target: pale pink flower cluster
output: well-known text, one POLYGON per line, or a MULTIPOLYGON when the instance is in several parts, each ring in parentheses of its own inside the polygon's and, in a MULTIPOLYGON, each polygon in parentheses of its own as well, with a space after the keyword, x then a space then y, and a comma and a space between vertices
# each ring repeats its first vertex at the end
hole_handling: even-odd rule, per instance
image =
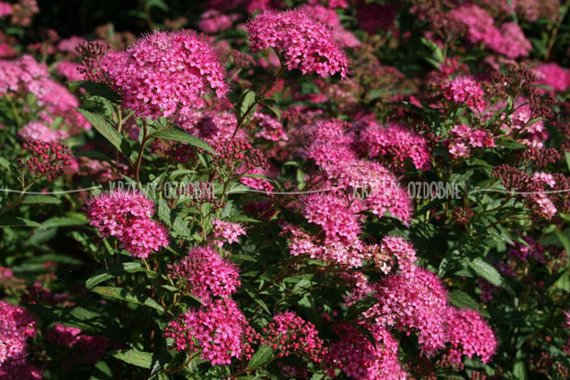
POLYGON ((91 225, 97 229, 102 237, 114 236, 133 257, 146 258, 152 253, 168 245, 168 233, 162 225, 151 218, 154 213, 154 203, 144 195, 137 192, 119 191, 104 194, 91 198, 87 204, 87 214, 91 225))
POLYGON ((451 346, 448 357, 452 363, 459 364, 462 362, 462 357, 465 356, 471 359, 475 356, 479 357, 483 363, 489 362, 497 348, 497 340, 493 331, 482 317, 476 311, 467 309, 459 309, 452 307, 448 307, 446 311, 446 319, 447 341, 451 346))
POLYGON ((83 37, 79 36, 72 36, 62 40, 58 42, 57 49, 59 52, 66 53, 73 55, 79 55, 78 50, 77 52, 77 47, 87 42, 83 37))
POLYGON ((11 363, 20 363, 24 361, 27 354, 28 345, 27 340, 36 335, 36 324, 33 318, 23 307, 16 305, 12 305, 4 301, 0 301, 0 373, 11 363))
POLYGON ((192 31, 175 31, 173 32, 156 32, 138 40, 124 52, 110 52, 101 60, 102 68, 113 88, 121 94, 124 106, 133 110, 140 116, 154 118, 171 116, 184 109, 199 109, 206 105, 205 98, 212 90, 219 99, 226 95, 228 88, 224 80, 225 73, 215 51, 205 39, 192 31))
POLYGON ((82 66, 79 64, 74 62, 66 61, 60 61, 56 67, 57 72, 67 80, 70 81, 79 81, 85 79, 84 75, 77 70, 82 66))
POLYGON ((197 247, 190 250, 188 254, 176 264, 169 266, 169 273, 174 277, 185 281, 187 289, 204 303, 209 305, 214 297, 226 298, 232 295, 240 285, 239 274, 237 266, 223 259, 215 250, 210 247, 197 247))
POLYGON ((216 240, 216 244, 220 247, 225 243, 230 244, 235 243, 239 241, 239 237, 245 235, 246 232, 242 225, 238 223, 224 221, 215 219, 213 222, 213 233, 216 240))
POLYGON ((199 21, 198 26, 202 32, 213 34, 229 29, 232 25, 236 17, 234 16, 225 14, 213 9, 210 9, 202 14, 199 21))
POLYGON ((65 125, 79 127, 83 129, 90 129, 91 125, 87 121, 77 110, 79 106, 79 102, 75 96, 70 93, 68 89, 56 82, 49 77, 48 69, 46 65, 35 61, 33 56, 25 55, 20 58, 15 60, 0 60, 0 96, 8 95, 15 96, 25 96, 25 94, 30 93, 36 97, 38 104, 41 108, 39 115, 42 121, 49 124, 53 123, 58 118, 62 118, 65 125))
POLYGON ((427 146, 426 140, 421 136, 398 124, 390 124, 385 127, 373 122, 361 132, 359 142, 362 146, 362 150, 367 153, 369 158, 379 157, 382 160, 385 156, 394 161, 394 166, 398 168, 403 166, 406 160, 410 159, 416 169, 427 170, 430 166, 430 157, 427 146))
POLYGON ((464 4, 450 11, 450 14, 453 18, 462 23, 467 27, 467 39, 473 43, 484 43, 491 49, 512 59, 528 56, 532 48, 531 44, 526 38, 519 25, 514 23, 506 23, 496 28, 493 18, 487 11, 474 4, 464 4))
POLYGON ((171 321, 165 330, 165 337, 174 339, 174 348, 180 351, 186 350, 191 355, 201 350, 201 357, 215 365, 225 365, 230 364, 233 357, 241 357, 244 346, 242 340, 247 324, 245 317, 232 299, 219 299, 207 307, 197 310, 190 310, 183 314, 176 321, 171 321))
POLYGON ((253 50, 259 50, 273 48, 282 56, 289 70, 298 69, 304 74, 315 73, 323 77, 327 77, 339 73, 342 77, 346 76, 348 69, 348 58, 336 42, 333 31, 322 22, 314 19, 301 9, 281 12, 266 12, 259 15, 247 24, 246 27, 253 50))
POLYGON ((465 76, 457 76, 443 85, 443 94, 446 99, 457 103, 466 105, 472 109, 481 112, 485 109, 486 105, 485 98, 485 94, 480 84, 473 78, 465 76))
POLYGON ((543 84, 549 87, 555 91, 565 92, 570 86, 570 70, 566 68, 560 66, 555 63, 545 63, 547 64, 542 64, 536 67, 534 71, 538 83, 543 84))
POLYGON ((62 140, 68 137, 68 133, 65 131, 52 129, 41 122, 33 121, 27 124, 18 131, 18 135, 25 140, 36 140, 42 142, 49 142, 62 140))
POLYGON ((491 148, 495 146, 495 142, 491 133, 480 129, 472 129, 468 126, 463 124, 462 125, 458 125, 452 128, 450 132, 451 137, 448 143, 449 144, 448 148, 449 152, 454 158, 469 157, 471 153, 471 148, 491 148))
POLYGON ((341 369, 345 374, 354 379, 365 380, 399 380, 406 379, 407 375, 400 364, 398 356, 398 341, 391 335, 387 329, 376 325, 360 327, 368 330, 374 339, 374 343, 356 327, 345 323, 336 326, 335 331, 340 338, 340 340, 330 345, 326 361, 332 366, 341 369))

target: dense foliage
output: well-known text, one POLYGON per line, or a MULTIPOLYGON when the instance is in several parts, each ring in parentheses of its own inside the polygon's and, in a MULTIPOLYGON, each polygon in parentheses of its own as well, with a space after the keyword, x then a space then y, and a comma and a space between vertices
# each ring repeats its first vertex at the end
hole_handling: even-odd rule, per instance
POLYGON ((555 0, 393 1, 337 0, 246 0, 90 2, 47 4, 33 0, 0 2, 0 379, 272 379, 535 378, 562 379, 570 377, 570 101, 568 5, 555 0), (82 30, 81 25, 104 23, 93 30, 82 30))

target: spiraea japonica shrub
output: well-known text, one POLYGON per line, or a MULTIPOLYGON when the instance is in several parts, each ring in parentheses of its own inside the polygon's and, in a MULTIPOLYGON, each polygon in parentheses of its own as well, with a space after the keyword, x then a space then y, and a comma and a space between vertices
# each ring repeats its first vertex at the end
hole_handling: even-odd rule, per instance
POLYGON ((0 253, 0 379, 367 379, 448 378, 567 379, 570 369, 570 228, 570 155, 568 42, 570 34, 565 21, 568 5, 555 1, 371 1, 351 0, 217 1, 185 2, 154 0, 125 5, 109 2, 79 4, 73 15, 97 27, 74 27, 64 6, 21 0, 0 2, 0 253))

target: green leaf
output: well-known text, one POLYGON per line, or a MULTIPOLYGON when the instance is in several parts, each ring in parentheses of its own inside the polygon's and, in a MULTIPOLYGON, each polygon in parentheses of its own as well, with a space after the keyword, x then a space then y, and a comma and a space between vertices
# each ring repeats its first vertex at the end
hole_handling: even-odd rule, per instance
POLYGON ((42 227, 47 228, 65 227, 72 226, 78 226, 87 224, 87 219, 84 214, 76 213, 70 213, 64 217, 53 217, 45 221, 41 225, 42 227))
POLYGON ((142 294, 137 294, 129 291, 123 288, 117 287, 112 287, 102 286, 93 288, 92 291, 106 298, 107 298, 125 301, 129 303, 145 306, 152 308, 162 313, 164 312, 163 307, 157 303, 154 299, 142 294))
POLYGON ((104 361, 99 361, 101 362, 96 363, 92 370, 91 371, 91 375, 89 379, 90 380, 111 380, 112 378, 112 371, 109 365, 109 364, 104 361))
POLYGON ((51 196, 47 195, 29 195, 24 198, 23 204, 60 204, 61 200, 56 197, 51 196))
POLYGON ((98 273, 85 281, 85 286, 87 289, 91 289, 102 282, 106 281, 114 277, 112 274, 106 273, 98 273))
POLYGON ((569 171, 570 169, 570 152, 565 152, 565 158, 567 165, 569 171))
POLYGON ((109 122, 107 122, 103 116, 93 113, 84 109, 79 109, 82 115, 92 124, 95 129, 117 149, 122 153, 124 148, 123 137, 109 122))
POLYGON ((247 366, 247 370, 255 370, 268 364, 273 360, 274 354, 273 349, 268 346, 264 345, 259 347, 259 348, 252 357, 247 366))
POLYGON ((488 314, 484 311, 480 310, 477 301, 472 298, 471 296, 464 292, 459 290, 452 290, 448 296, 449 302, 453 305, 459 308, 467 308, 479 311, 482 314, 488 314))
POLYGON ((212 154, 216 154, 212 147, 202 140, 183 131, 175 128, 168 128, 156 132, 152 134, 152 137, 162 139, 175 141, 179 142, 186 143, 197 148, 207 151, 212 154))
POLYGON ((152 353, 132 349, 126 350, 120 350, 113 353, 110 355, 117 359, 132 365, 147 369, 150 369, 152 364, 152 353))
POLYGON ((254 91, 250 90, 246 90, 242 97, 242 100, 239 108, 240 110, 240 115, 242 119, 244 119, 254 112, 255 108, 256 99, 256 95, 254 91))
POLYGON ((492 284, 496 286, 500 286, 503 284, 503 280, 500 274, 493 266, 486 262, 478 258, 476 258, 468 265, 474 272, 488 281, 492 284))
POLYGON ((43 226, 39 223, 35 222, 25 218, 10 216, 4 216, 0 217, 0 227, 30 227, 34 228, 38 227, 42 227, 43 226))

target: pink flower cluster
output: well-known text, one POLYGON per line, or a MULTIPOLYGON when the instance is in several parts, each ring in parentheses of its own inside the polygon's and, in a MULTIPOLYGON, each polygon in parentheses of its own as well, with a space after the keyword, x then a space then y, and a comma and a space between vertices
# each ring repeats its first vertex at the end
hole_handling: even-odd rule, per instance
POLYGON ((8 16, 12 14, 12 8, 11 4, 4 2, 0 2, 0 18, 8 16))
POLYGON ((25 140, 36 140, 40 142, 50 142, 62 140, 68 137, 68 133, 64 131, 52 129, 41 122, 36 121, 32 121, 25 125, 18 133, 19 136, 25 140))
POLYGON ((91 225, 97 229, 102 237, 114 236, 133 257, 146 258, 152 253, 168 245, 168 235, 166 229, 160 224, 151 218, 154 213, 154 203, 145 196, 137 192, 130 192, 121 190, 99 195, 89 200, 86 211, 91 225))
POLYGON ((545 64, 542 64, 536 67, 534 71, 538 83, 543 84, 549 87, 555 91, 565 92, 570 86, 570 70, 566 68, 560 66, 555 63, 549 63, 545 64))
POLYGON ((358 267, 362 265, 362 262, 368 255, 363 244, 358 239, 350 244, 346 244, 341 242, 331 242, 327 243, 318 237, 310 234, 297 227, 290 225, 283 227, 283 234, 289 235, 288 242, 289 252, 292 256, 307 255, 312 258, 334 263, 347 267, 358 267))
POLYGON ((72 358, 80 363, 92 365, 102 358, 112 345, 112 341, 105 337, 97 336, 83 335, 81 328, 65 326, 61 324, 57 324, 47 331, 45 339, 49 342, 64 346, 72 350, 71 353, 72 358))
POLYGON ((303 201, 303 213, 306 219, 310 222, 319 225, 325 233, 327 243, 333 243, 340 242, 348 245, 358 239, 361 229, 358 216, 354 207, 350 205, 348 199, 344 198, 340 195, 332 193, 318 193, 307 196, 303 201))
POLYGON ((383 238, 380 246, 381 252, 389 258, 396 257, 399 269, 404 277, 413 276, 416 268, 416 253, 414 248, 411 243, 400 237, 388 236, 383 238))
POLYGON ((273 12, 266 12, 259 15, 246 25, 253 51, 258 50, 273 48, 282 56, 289 70, 298 69, 304 74, 315 73, 325 78, 338 72, 342 77, 346 76, 348 69, 348 58, 336 42, 333 32, 323 23, 314 19, 301 10, 294 10, 277 13, 273 12))
POLYGON ((186 283, 186 288, 190 291, 204 303, 209 305, 214 297, 226 298, 232 295, 240 285, 238 268, 233 264, 226 261, 213 249, 209 247, 196 247, 189 251, 188 255, 177 263, 169 267, 169 272, 174 278, 183 279, 186 283))
POLYGON ((366 312, 367 316, 375 318, 376 323, 381 326, 394 326, 402 330, 407 329, 418 332, 418 342, 423 352, 429 355, 444 347, 446 339, 445 328, 445 316, 441 313, 447 307, 447 293, 436 275, 424 269, 417 267, 412 277, 401 275, 390 275, 376 285, 378 303, 366 312))
POLYGON ((203 32, 208 33, 217 33, 228 29, 232 26, 233 22, 236 18, 235 16, 225 14, 213 9, 210 9, 202 14, 199 21, 198 26, 203 32))
POLYGON ((288 137, 283 128, 283 124, 279 121, 272 117, 266 114, 262 113, 255 113, 251 121, 256 124, 259 130, 254 136, 270 141, 274 141, 287 140, 288 137))
POLYGON ((21 306, 13 305, 0 300, 0 367, 9 360, 17 361, 25 358, 27 347, 27 340, 36 334, 36 324, 32 316, 21 306))
POLYGON ((213 90, 218 98, 223 98, 229 89, 224 81, 225 73, 216 53, 204 38, 191 31, 176 31, 174 32, 156 32, 138 40, 124 52, 110 52, 102 60, 101 65, 111 84, 122 96, 124 106, 133 110, 140 116, 153 118, 171 116, 184 109, 197 109, 205 106, 205 96, 213 90))
POLYGON ((26 361, 28 346, 27 340, 36 335, 36 324, 33 318, 22 306, 12 305, 4 301, 0 301, 0 378, 10 380, 20 380, 24 379, 37 380, 42 378, 40 371, 35 368, 26 361))
POLYGON ((473 4, 464 4, 454 9, 450 12, 450 16, 467 27, 467 39, 472 43, 484 43, 491 49, 512 59, 528 56, 532 48, 531 44, 526 38, 519 25, 514 23, 506 23, 500 26, 499 28, 495 26, 494 20, 488 12, 477 5, 473 4))
POLYGON ((443 94, 446 99, 457 103, 466 105, 474 110, 481 112, 485 109, 486 105, 485 98, 484 99, 485 94, 481 86, 477 81, 470 77, 464 76, 457 76, 443 85, 443 94))
POLYGON ((430 157, 427 146, 426 140, 421 136, 398 124, 390 124, 384 127, 376 123, 373 123, 362 131, 358 142, 363 152, 367 152, 369 158, 373 158, 378 157, 383 160, 385 159, 390 160, 393 168, 402 168, 406 160, 410 159, 416 169, 427 170, 430 166, 430 157))
POLYGON ((28 93, 32 94, 36 97, 38 105, 41 107, 39 114, 41 121, 51 125, 57 118, 63 118, 63 124, 73 127, 78 127, 82 129, 90 129, 91 125, 87 121, 77 110, 79 103, 77 99, 70 93, 68 89, 53 80, 49 76, 47 65, 36 62, 32 56, 25 55, 16 60, 0 60, 0 96, 8 95, 13 96, 23 96, 28 93))
POLYGON ((272 321, 265 326, 262 331, 262 343, 271 347, 277 352, 277 357, 287 357, 292 355, 304 357, 313 362, 318 363, 322 362, 324 351, 324 342, 318 335, 318 331, 311 322, 306 321, 293 312, 284 312, 275 315, 272 321))
POLYGON ((452 363, 457 364, 462 363, 462 355, 471 358, 477 356, 481 359, 483 363, 487 363, 494 354, 497 348, 497 340, 492 330, 489 326, 475 310, 459 309, 452 307, 448 307, 447 310, 446 320, 447 340, 451 346, 448 357, 452 363))
POLYGON ((480 129, 476 130, 471 129, 469 126, 462 124, 463 125, 458 125, 452 128, 450 132, 451 137, 449 141, 449 152, 454 158, 469 157, 472 148, 490 148, 495 146, 494 138, 491 133, 480 129))
MULTIPOLYGON (((393 327, 408 334, 417 332, 418 342, 424 354, 429 356, 442 349, 449 343, 451 347, 448 352, 451 362, 455 364, 461 363, 462 355, 472 358, 475 354, 487 363, 496 350, 497 341, 492 330, 476 311, 468 310, 460 310, 448 304, 446 290, 437 276, 431 272, 416 266, 415 252, 412 246, 401 238, 393 237, 384 237, 381 246, 381 251, 388 256, 393 255, 397 258, 401 273, 394 273, 374 284, 369 284, 365 277, 354 283, 356 287, 352 294, 363 297, 373 295, 377 300, 376 304, 362 314, 366 319, 375 321, 373 327, 383 329, 393 327), (406 270, 401 267, 404 262, 406 270)), ((353 302, 358 300, 351 296, 353 302)))
POLYGON ((230 364, 232 357, 241 357, 244 346, 242 339, 247 325, 245 318, 235 302, 229 299, 218 299, 208 307, 198 310, 190 310, 180 316, 177 320, 170 322, 165 331, 165 337, 173 339, 175 348, 179 351, 187 350, 191 355, 201 350, 201 357, 215 365, 223 365, 230 364))
POLYGON ((239 241, 239 237, 245 235, 246 233, 245 229, 238 223, 228 222, 217 219, 213 221, 213 233, 216 240, 216 244, 220 247, 225 243, 230 244, 235 243, 239 241))
POLYGON ((345 374, 354 379, 371 380, 387 379, 388 380, 400 380, 408 377, 400 364, 398 356, 398 342, 386 329, 375 325, 371 326, 362 326, 362 328, 368 329, 375 341, 374 343, 357 328, 346 323, 342 323, 335 328, 337 334, 341 339, 333 343, 329 348, 326 360, 332 367, 341 369, 345 374))
POLYGON ((383 217, 387 213, 407 223, 411 217, 411 201, 406 190, 400 187, 396 178, 385 168, 377 163, 359 159, 352 147, 356 144, 348 125, 338 120, 332 119, 317 121, 312 128, 312 133, 309 137, 313 141, 306 150, 306 155, 314 161, 324 171, 326 176, 331 182, 333 187, 337 187, 352 191, 363 192, 367 197, 355 197, 354 202, 360 207, 360 211, 368 210, 378 217, 383 217))

